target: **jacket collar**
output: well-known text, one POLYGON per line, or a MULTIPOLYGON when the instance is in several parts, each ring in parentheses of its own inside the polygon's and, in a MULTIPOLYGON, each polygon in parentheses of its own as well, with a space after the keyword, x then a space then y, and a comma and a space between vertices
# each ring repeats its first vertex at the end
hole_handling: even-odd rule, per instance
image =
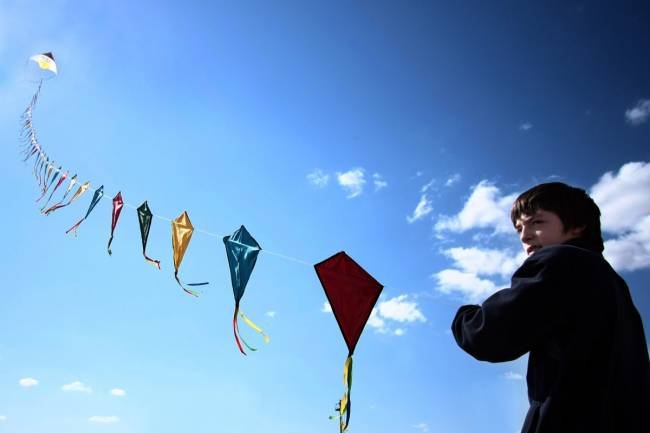
POLYGON ((581 237, 577 237, 579 238, 574 238, 569 240, 565 242, 566 245, 570 245, 597 253, 597 254, 602 255, 602 253, 598 247, 595 242, 587 238, 581 237))

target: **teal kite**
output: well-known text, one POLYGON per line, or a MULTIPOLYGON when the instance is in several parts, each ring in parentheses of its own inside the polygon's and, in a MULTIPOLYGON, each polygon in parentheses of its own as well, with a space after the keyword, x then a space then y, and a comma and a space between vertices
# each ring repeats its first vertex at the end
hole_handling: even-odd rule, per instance
POLYGON ((249 280, 256 263, 261 247, 243 225, 231 235, 223 238, 229 265, 235 303, 235 309, 233 319, 233 330, 236 342, 241 353, 246 355, 240 342, 240 339, 249 350, 255 351, 256 349, 248 345, 244 339, 239 335, 239 331, 237 318, 240 317, 252 328, 263 336, 265 342, 268 343, 269 337, 256 325, 240 311, 239 306, 249 280))

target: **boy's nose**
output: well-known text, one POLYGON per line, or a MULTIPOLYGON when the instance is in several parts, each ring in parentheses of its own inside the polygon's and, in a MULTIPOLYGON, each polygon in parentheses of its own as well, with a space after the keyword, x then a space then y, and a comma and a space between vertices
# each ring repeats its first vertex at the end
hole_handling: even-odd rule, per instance
POLYGON ((533 230, 524 226, 521 231, 520 234, 520 240, 525 243, 527 241, 532 239, 533 237, 533 230))

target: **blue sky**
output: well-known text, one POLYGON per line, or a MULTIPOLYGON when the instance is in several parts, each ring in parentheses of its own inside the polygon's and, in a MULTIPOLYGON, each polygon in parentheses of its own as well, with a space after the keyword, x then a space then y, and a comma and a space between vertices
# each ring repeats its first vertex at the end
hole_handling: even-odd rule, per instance
POLYGON ((391 2, 178 2, 18 1, 0 2, 0 119, 5 227, 2 261, 4 294, 0 309, 0 432, 103 432, 333 432, 339 427, 327 418, 341 394, 345 344, 311 265, 343 249, 386 286, 356 349, 351 432, 518 432, 526 410, 525 358, 502 364, 479 363, 457 348, 448 330, 456 309, 465 302, 478 302, 507 283, 523 257, 506 215, 514 196, 540 181, 561 180, 590 190, 603 212, 607 258, 623 275, 645 322, 650 322, 650 107, 649 8, 640 2, 612 5, 572 2, 558 4, 391 2), (107 193, 74 238, 63 232, 86 212, 91 195, 46 218, 37 211, 37 184, 18 154, 19 117, 36 88, 24 75, 28 57, 45 50, 55 53, 60 74, 45 83, 33 117, 43 148, 61 164, 107 193), (242 332, 261 349, 243 358, 236 349, 230 321, 234 304, 222 238, 243 224, 264 248, 242 302, 242 309, 272 337, 266 346, 243 325, 242 332), (169 221, 187 209, 196 230, 179 274, 187 281, 211 281, 198 300, 183 293, 173 280, 169 221), (147 199, 155 215, 147 253, 163 262, 161 272, 143 261, 135 211, 125 207, 116 231, 111 258, 106 253, 113 195, 120 191, 132 207, 147 199))

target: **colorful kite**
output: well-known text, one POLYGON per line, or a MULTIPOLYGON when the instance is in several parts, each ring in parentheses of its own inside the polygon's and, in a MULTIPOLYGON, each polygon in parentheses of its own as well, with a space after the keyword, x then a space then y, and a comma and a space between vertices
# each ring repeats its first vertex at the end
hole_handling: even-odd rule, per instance
MULTIPOLYGON (((181 215, 172 222, 172 236, 173 258, 175 270, 174 275, 177 282, 182 289, 187 293, 198 298, 199 292, 185 287, 184 287, 178 277, 178 271, 192 236, 194 228, 186 211, 184 211, 181 215)), ((210 284, 207 282, 201 283, 188 283, 187 286, 200 286, 210 284)))
POLYGON ((46 208, 55 192, 60 186, 66 180, 68 176, 68 171, 66 171, 66 172, 62 174, 54 188, 51 192, 48 198, 41 209, 41 212, 46 208))
POLYGON ((85 216, 82 218, 70 228, 66 232, 66 234, 72 231, 75 236, 77 236, 76 230, 80 226, 83 221, 85 221, 94 208, 103 196, 103 185, 96 190, 90 204, 85 216))
POLYGON ((76 182, 76 174, 71 180, 71 182, 64 196, 60 202, 43 211, 44 214, 47 215, 59 209, 70 205, 71 204, 88 190, 90 186, 90 182, 86 182, 79 187, 72 197, 67 203, 63 204, 65 198, 68 194, 72 187, 76 182))
POLYGON ((225 236, 223 240, 226 249, 235 301, 235 309, 233 319, 233 330, 236 342, 241 353, 246 355, 240 342, 240 339, 249 350, 255 351, 258 350, 248 345, 246 341, 239 335, 239 331, 237 318, 240 317, 252 328, 263 336, 265 342, 269 343, 269 337, 256 325, 240 311, 239 305, 256 262, 261 247, 257 242, 250 234, 243 225, 230 236, 225 236))
POLYGON ((53 56, 51 52, 44 53, 31 56, 30 61, 34 62, 38 67, 40 74, 39 79, 41 80, 48 79, 57 74, 58 74, 58 69, 53 56))
POLYGON ((112 201, 113 206, 112 215, 111 234, 108 242, 107 249, 109 255, 112 255, 111 244, 113 239, 114 231, 118 221, 123 205, 123 200, 120 192, 118 192, 112 201))
POLYGON ((151 264, 158 267, 160 270, 160 261, 152 259, 146 255, 146 247, 153 217, 153 216, 148 206, 147 200, 141 206, 137 208, 140 229, 142 242, 142 249, 144 258, 151 264))
POLYGON ((350 396, 352 381, 352 356, 358 340, 382 290, 383 286, 377 281, 344 252, 340 252, 314 266, 317 274, 342 333, 348 348, 348 355, 344 365, 344 381, 345 391, 335 410, 339 411, 340 432, 346 431, 349 423, 351 403, 350 396))

